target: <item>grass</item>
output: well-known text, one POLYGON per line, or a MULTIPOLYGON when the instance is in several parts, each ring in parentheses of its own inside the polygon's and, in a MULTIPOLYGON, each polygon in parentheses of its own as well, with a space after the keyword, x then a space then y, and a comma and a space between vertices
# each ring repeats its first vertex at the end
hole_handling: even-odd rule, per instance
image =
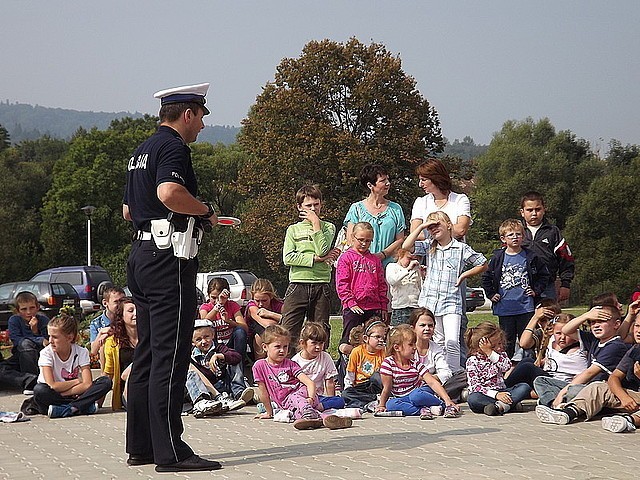
MULTIPOLYGON (((334 360, 338 358, 338 354, 337 350, 342 331, 342 316, 330 316, 331 332, 330 344, 328 350, 334 360)), ((472 327, 477 325, 481 322, 486 321, 497 323, 499 319, 489 310, 483 309, 479 309, 467 314, 469 321, 469 326, 472 327)), ((563 313, 569 313, 576 316, 580 315, 588 310, 588 306, 576 306, 578 307, 567 308, 563 308, 563 313)))

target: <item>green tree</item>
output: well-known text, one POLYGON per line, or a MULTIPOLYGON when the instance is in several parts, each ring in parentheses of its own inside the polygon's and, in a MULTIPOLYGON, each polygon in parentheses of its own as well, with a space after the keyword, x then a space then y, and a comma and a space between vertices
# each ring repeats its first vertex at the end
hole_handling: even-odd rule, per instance
POLYGON ((140 119, 125 118, 113 121, 108 129, 103 131, 93 129, 88 132, 80 128, 71 141, 69 151, 55 164, 53 184, 46 196, 43 208, 42 244, 45 262, 50 266, 69 264, 84 264, 86 260, 86 218, 80 209, 89 204, 97 207, 92 216, 92 263, 101 265, 120 276, 123 271, 123 252, 129 247, 131 236, 130 226, 122 218, 122 198, 124 187, 127 161, 139 143, 152 134, 157 126, 157 117, 146 116, 140 119))
POLYGON ((592 180, 581 197, 576 213, 569 219, 564 233, 577 259, 576 282, 580 287, 580 295, 584 301, 598 294, 609 291, 615 292, 624 304, 634 288, 640 281, 640 260, 638 256, 639 245, 636 233, 640 231, 640 205, 634 200, 640 190, 640 177, 636 173, 640 167, 640 146, 625 146, 617 145, 611 149, 607 158, 600 165, 600 171, 592 180))
POLYGON ((548 118, 535 122, 529 118, 521 122, 509 121, 504 124, 500 132, 496 133, 486 152, 477 159, 476 187, 472 197, 472 209, 475 223, 470 232, 470 239, 484 251, 490 252, 498 238, 497 230, 500 223, 507 218, 520 218, 519 210, 520 198, 526 191, 535 190, 544 195, 547 208, 547 217, 561 228, 565 226, 568 218, 576 210, 578 196, 590 182, 598 167, 597 160, 590 151, 588 142, 577 138, 569 131, 556 132, 548 118))
POLYGON ((295 220, 294 193, 304 182, 320 184, 325 196, 324 217, 335 222, 341 222, 350 203, 363 196, 356 177, 364 164, 371 162, 383 163, 389 170, 393 183, 393 198, 407 208, 418 193, 413 176, 414 166, 427 155, 442 151, 443 143, 437 113, 416 88, 416 81, 403 71, 400 59, 388 52, 383 45, 375 43, 366 46, 353 37, 344 44, 327 40, 308 42, 299 58, 285 58, 277 67, 274 81, 267 83, 244 121, 239 142, 252 157, 240 177, 241 187, 248 196, 243 231, 263 239, 263 249, 270 265, 276 268, 280 265, 282 241, 286 225, 295 220))
POLYGON ((69 144, 65 141, 45 137, 32 141, 25 141, 0 153, 0 222, 3 226, 3 233, 0 239, 0 282, 28 279, 41 267, 42 249, 40 244, 41 230, 41 211, 43 199, 51 184, 54 163, 65 154, 69 144))
POLYGON ((0 152, 10 147, 11 143, 10 138, 10 136, 7 130, 4 126, 0 124, 0 152))

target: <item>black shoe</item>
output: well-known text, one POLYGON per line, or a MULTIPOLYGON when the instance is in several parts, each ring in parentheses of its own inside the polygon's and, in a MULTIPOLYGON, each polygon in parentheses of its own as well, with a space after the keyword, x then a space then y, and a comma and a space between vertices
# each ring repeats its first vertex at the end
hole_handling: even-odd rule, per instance
POLYGON ((127 460, 127 465, 132 466, 138 466, 151 464, 155 463, 152 455, 142 455, 130 454, 127 460))
POLYGON ((165 465, 156 465, 155 470, 158 472, 169 472, 192 471, 208 471, 221 469, 223 467, 219 462, 206 460, 196 455, 192 455, 191 457, 176 463, 165 465))

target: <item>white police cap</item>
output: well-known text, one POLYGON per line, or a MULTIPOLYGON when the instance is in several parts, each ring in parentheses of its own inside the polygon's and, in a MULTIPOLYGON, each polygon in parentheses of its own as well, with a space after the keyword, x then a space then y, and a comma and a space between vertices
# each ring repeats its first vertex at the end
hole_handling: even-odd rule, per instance
POLYGON ((207 319, 196 319, 194 323, 194 330, 195 328, 208 327, 213 327, 213 323, 209 320, 207 319))
POLYGON ((158 98, 161 99, 161 105, 176 103, 191 102, 197 103, 201 105, 206 115, 210 113, 205 105, 207 92, 210 85, 208 82, 200 84, 176 87, 159 91, 154 94, 154 98, 158 98))

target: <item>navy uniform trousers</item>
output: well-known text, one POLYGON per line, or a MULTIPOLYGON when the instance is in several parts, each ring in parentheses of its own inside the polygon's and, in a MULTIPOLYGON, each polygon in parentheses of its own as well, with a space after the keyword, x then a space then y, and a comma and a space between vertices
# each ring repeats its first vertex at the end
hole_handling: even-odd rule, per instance
POLYGON ((197 306, 195 281, 198 265, 197 259, 181 260, 174 256, 172 248, 162 250, 157 248, 153 240, 137 240, 133 243, 127 266, 127 281, 135 302, 137 313, 138 342, 135 352, 128 387, 126 450, 129 454, 153 457, 156 464, 163 465, 179 462, 193 455, 193 450, 180 438, 184 430, 181 417, 184 390, 190 357, 192 335, 197 306))

